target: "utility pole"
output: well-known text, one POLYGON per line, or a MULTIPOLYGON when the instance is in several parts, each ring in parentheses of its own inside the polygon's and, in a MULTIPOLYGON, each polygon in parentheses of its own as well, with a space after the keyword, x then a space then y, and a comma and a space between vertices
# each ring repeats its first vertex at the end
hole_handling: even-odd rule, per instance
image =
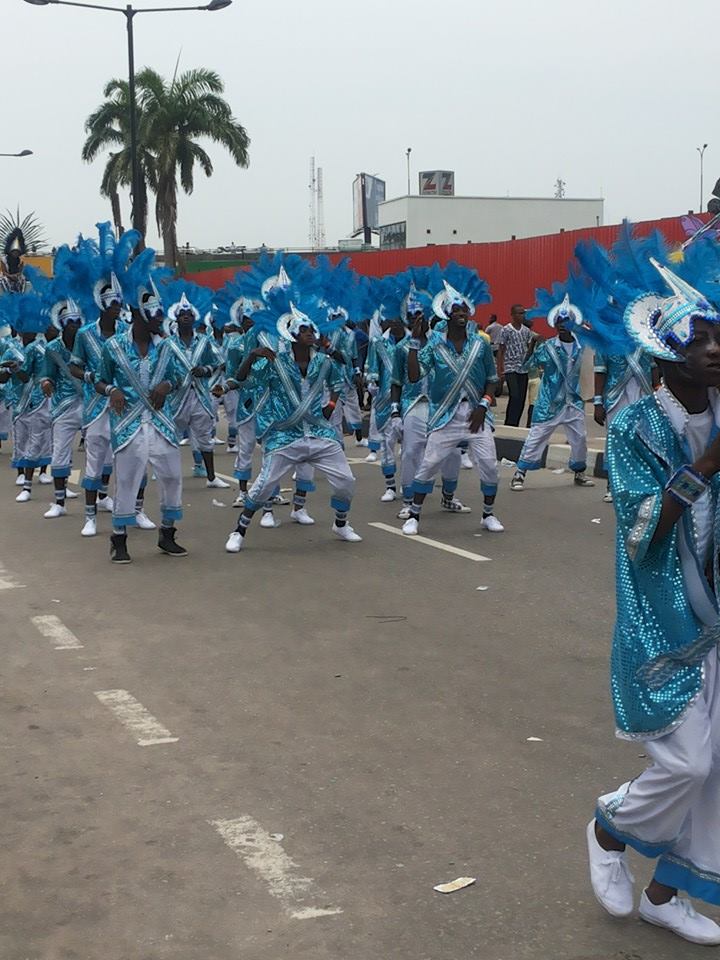
POLYGON ((324 220, 324 203, 323 180, 323 172, 322 167, 318 167, 316 181, 316 225, 317 245, 319 249, 324 249, 326 244, 324 220))
POLYGON ((318 236, 316 212, 316 192, 317 186, 315 162, 315 157, 310 157, 309 192, 309 211, 308 234, 308 242, 311 250, 316 250, 318 242, 318 236))

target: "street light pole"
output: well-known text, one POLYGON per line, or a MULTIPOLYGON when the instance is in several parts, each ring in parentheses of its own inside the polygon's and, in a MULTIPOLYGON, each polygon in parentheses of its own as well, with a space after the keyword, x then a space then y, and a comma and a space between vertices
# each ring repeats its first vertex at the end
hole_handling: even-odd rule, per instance
POLYGON ((704 165, 704 153, 708 145, 706 142, 702 147, 697 147, 696 150, 698 151, 700 160, 700 187, 699 208, 699 212, 703 213, 703 199, 704 191, 703 187, 704 165))
POLYGON ((131 220, 133 228, 140 230, 138 197, 140 185, 140 168, 138 152, 138 135, 134 51, 134 34, 133 23, 135 15, 139 13, 155 13, 189 11, 204 11, 215 12, 231 5, 232 0, 211 0, 203 5, 143 8, 137 9, 128 3, 125 8, 82 2, 78 0, 24 0, 30 5, 43 6, 52 4, 121 13, 126 17, 128 50, 128 103, 130 138, 131 166, 131 195, 132 209, 131 220))
POLYGON ((412 148, 408 147, 406 151, 407 169, 407 193, 410 197, 411 187, 410 161, 410 156, 412 148))

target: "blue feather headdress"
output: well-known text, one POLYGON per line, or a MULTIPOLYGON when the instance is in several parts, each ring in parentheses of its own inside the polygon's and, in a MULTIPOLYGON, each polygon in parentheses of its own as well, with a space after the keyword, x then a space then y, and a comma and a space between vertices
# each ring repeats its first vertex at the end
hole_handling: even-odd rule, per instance
POLYGON ((213 307, 213 292, 211 288, 199 285, 188 280, 178 279, 159 286, 165 314, 170 324, 176 323, 177 315, 183 310, 190 310, 194 316, 196 329, 205 329, 211 324, 213 307))
POLYGON ((462 266, 452 261, 441 271, 437 265, 430 269, 429 280, 433 297, 433 307, 435 314, 443 319, 448 320, 453 306, 460 304, 466 305, 472 316, 478 304, 490 302, 491 298, 488 285, 473 269, 462 266), (442 282, 438 285, 440 277, 442 282))
POLYGON ((20 334, 37 334, 44 333, 50 324, 50 320, 44 299, 41 293, 34 289, 24 293, 16 293, 0 296, 0 327, 8 327, 20 334))
POLYGON ((268 333, 272 339, 279 336, 282 340, 294 342, 302 327, 308 326, 313 328, 317 337, 329 337, 335 330, 344 326, 345 320, 342 314, 329 315, 327 305, 315 295, 304 293, 293 285, 289 287, 280 287, 269 293, 264 308, 253 315, 254 331, 268 333))

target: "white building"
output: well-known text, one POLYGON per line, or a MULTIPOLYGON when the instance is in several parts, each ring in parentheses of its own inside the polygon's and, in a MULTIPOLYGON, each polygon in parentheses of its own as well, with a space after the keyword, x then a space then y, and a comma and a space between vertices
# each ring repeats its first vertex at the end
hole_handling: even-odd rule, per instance
POLYGON ((426 196, 410 195, 389 200, 380 204, 378 226, 381 249, 386 249, 445 244, 493 242, 557 233, 563 231, 603 225, 603 199, 474 197, 458 196, 426 196))

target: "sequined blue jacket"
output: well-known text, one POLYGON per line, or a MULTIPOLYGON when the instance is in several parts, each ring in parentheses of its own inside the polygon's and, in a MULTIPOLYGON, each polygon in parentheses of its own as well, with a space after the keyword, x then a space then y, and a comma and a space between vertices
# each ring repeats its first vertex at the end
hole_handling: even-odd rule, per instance
POLYGON ((542 370, 542 378, 537 399, 534 405, 532 423, 543 423, 553 419, 568 405, 581 410, 585 407, 581 396, 579 383, 584 349, 574 340, 570 355, 557 337, 539 344, 526 364, 527 368, 534 367, 542 370))
POLYGON ((212 338, 204 333, 194 333, 189 345, 186 345, 179 335, 174 335, 168 338, 168 345, 175 353, 176 368, 182 374, 179 386, 168 399, 168 408, 173 417, 179 413, 191 393, 195 394, 209 415, 214 417, 215 411, 209 384, 210 378, 215 370, 221 366, 223 359, 212 338), (191 370, 196 367, 207 367, 206 375, 198 377, 192 375, 191 370))
MULTIPOLYGON (((611 661, 611 687, 619 736, 646 739, 661 736, 675 727, 703 687, 703 658, 717 642, 717 597, 711 593, 699 561, 692 508, 686 509, 682 518, 660 542, 651 543, 660 515, 665 485, 677 469, 692 460, 683 432, 683 411, 668 391, 665 396, 651 395, 623 409, 610 426, 608 441, 608 467, 617 519, 616 550, 617 611, 611 661), (671 416, 678 422, 679 430, 673 427, 671 416), (669 404, 676 404, 679 410, 674 413, 669 404)), ((715 535, 714 550, 716 588, 720 583, 717 565, 720 474, 710 481, 715 535)), ((720 406, 717 391, 710 391, 716 423, 720 423, 720 406)))
MULTIPOLYGON (((100 320, 83 326, 77 333, 72 352, 71 362, 96 379, 100 366, 103 347, 108 338, 104 337, 100 329, 100 320)), ((101 416, 106 410, 108 406, 108 399, 96 392, 93 382, 84 382, 84 401, 83 422, 84 426, 88 426, 101 416)))
POLYGON ((337 433, 322 413, 323 391, 326 386, 333 392, 339 392, 342 386, 342 374, 335 362, 324 353, 313 353, 305 377, 303 377, 291 351, 277 354, 274 362, 261 357, 254 363, 251 372, 257 388, 268 393, 268 400, 257 413, 257 432, 266 451, 278 449, 300 439, 311 437, 329 440, 337 443, 337 433))
MULTIPOLYGON (((433 431, 441 428, 452 419, 461 400, 466 397, 472 406, 476 407, 490 385, 498 382, 497 372, 489 338, 472 333, 469 329, 462 353, 458 354, 452 344, 448 344, 444 336, 432 336, 419 354, 421 374, 430 377, 430 411, 427 430, 433 431)), ((492 427, 492 417, 488 411, 486 422, 492 427)))
POLYGON ((128 444, 139 430, 143 421, 147 420, 173 445, 179 444, 175 423, 167 409, 167 400, 160 410, 151 409, 148 395, 160 382, 169 381, 176 390, 182 381, 183 373, 178 367, 177 360, 167 341, 156 338, 150 343, 146 359, 141 357, 135 345, 131 329, 107 340, 104 344, 98 379, 121 389, 127 398, 124 412, 119 415, 110 410, 112 448, 115 452, 128 444))
POLYGON ((226 385, 228 389, 234 389, 238 391, 237 423, 242 424, 250 420, 255 414, 256 391, 253 387, 253 381, 251 377, 244 381, 237 381, 238 371, 243 362, 254 339, 247 334, 233 334, 228 339, 226 358, 226 385))
POLYGON ((652 393, 652 376, 653 362, 651 357, 639 347, 632 355, 606 355, 596 351, 594 358, 594 372, 599 373, 606 373, 606 378, 603 395, 604 406, 606 410, 611 410, 619 401, 630 379, 636 379, 640 395, 652 393))
POLYGON ((66 413, 69 409, 82 403, 83 397, 83 390, 82 383, 70 373, 69 368, 71 361, 71 353, 60 336, 47 345, 44 356, 44 362, 41 379, 48 380, 52 383, 54 389, 51 399, 51 415, 54 420, 66 413))
POLYGON ((372 337, 369 345, 365 371, 368 382, 376 384, 379 389, 372 402, 377 429, 382 430, 390 417, 391 409, 391 389, 392 383, 394 354, 397 348, 397 344, 390 336, 372 337))
POLYGON ((25 347, 14 341, 3 356, 2 360, 17 360, 20 364, 20 370, 30 378, 28 382, 24 383, 15 375, 11 377, 8 397, 12 402, 14 419, 25 413, 32 412, 42 405, 47 400, 40 387, 40 382, 44 367, 44 356, 47 345, 46 340, 38 338, 25 347))
POLYGON ((415 383, 410 382, 407 371, 407 361, 411 337, 407 336, 399 342, 394 353, 392 383, 401 387, 401 410, 403 417, 422 399, 428 400, 429 396, 429 379, 427 375, 423 376, 415 383))

